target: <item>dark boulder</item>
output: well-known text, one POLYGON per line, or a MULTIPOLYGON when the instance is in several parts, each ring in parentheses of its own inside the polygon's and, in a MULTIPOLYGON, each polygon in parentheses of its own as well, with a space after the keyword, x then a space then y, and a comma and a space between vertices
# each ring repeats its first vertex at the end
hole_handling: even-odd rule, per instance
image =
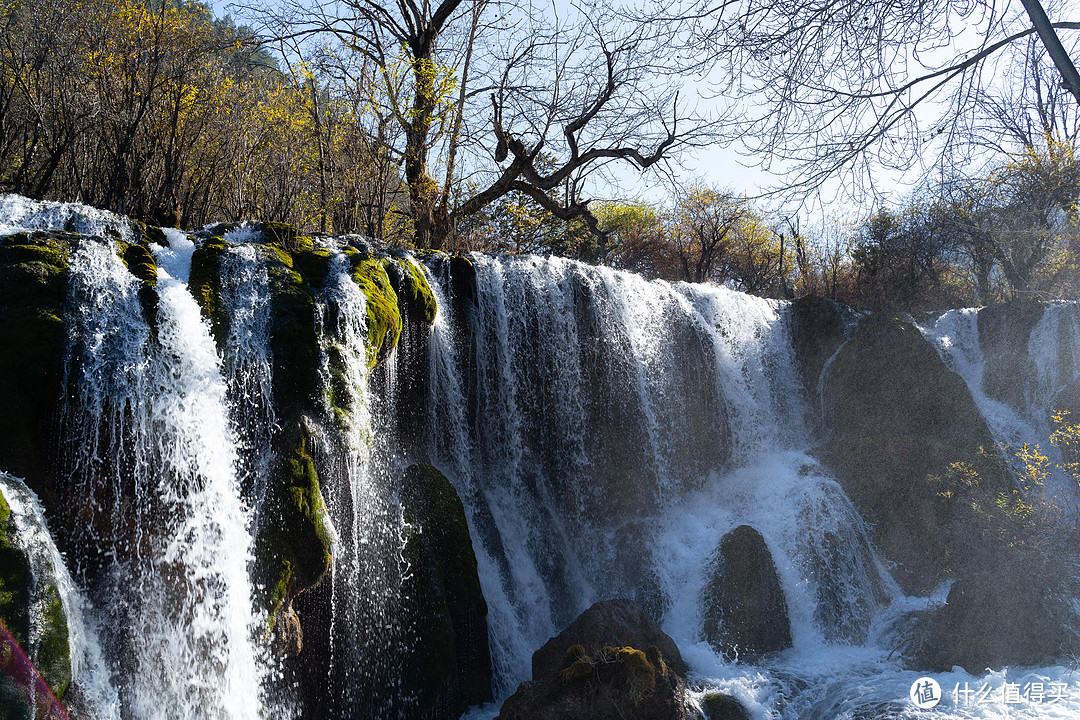
POLYGON ((533 680, 522 684, 502 706, 498 720, 575 720, 581 718, 604 720, 639 718, 643 720, 688 720, 698 715, 691 709, 680 673, 686 669, 677 646, 633 600, 620 599, 595 603, 557 636, 549 641, 533 655, 533 680))
MULTIPOLYGON (((915 663, 931 670, 945 672, 958 665, 974 675, 988 668, 1047 665, 1066 657, 1075 657, 1080 651, 1079 620, 1071 606, 1071 598, 1061 598, 1047 588, 1053 583, 1036 567, 1041 561, 1030 558, 1023 568, 1013 558, 1006 557, 998 572, 958 579, 950 589, 945 605, 931 612, 914 634, 910 653, 915 663)), ((1069 563, 1059 569, 1068 573, 1069 563)))
POLYGON ((794 301, 789 306, 787 317, 799 377, 812 404, 816 407, 818 399, 818 384, 823 369, 829 359, 847 338, 855 313, 829 299, 817 297, 805 297, 794 301))
POLYGON ((566 649, 579 644, 591 656, 608 646, 620 647, 627 646, 641 648, 656 646, 669 667, 679 674, 685 674, 687 667, 675 643, 644 610, 638 603, 628 599, 615 599, 596 603, 585 611, 565 629, 534 652, 532 660, 532 676, 535 681, 555 675, 564 667, 566 649))
MULTIPOLYGON (((4 473, 0 473, 0 618, 56 696, 62 698, 72 679, 71 655, 67 614, 60 596, 60 570, 54 565, 53 556, 39 540, 50 536, 39 514, 31 512, 16 512, 13 508, 28 508, 34 501, 30 491, 22 481, 4 473)), ((0 703, 0 718, 5 706, 0 703)))
POLYGON ((77 236, 64 233, 37 231, 0 237, 0 468, 24 477, 49 507, 61 507, 48 465, 49 444, 55 438, 54 425, 61 401, 65 351, 69 338, 62 315, 67 296, 68 261, 72 245, 77 236))
POLYGON ((644 651, 631 647, 607 647, 589 655, 581 645, 569 647, 564 656, 564 667, 555 675, 536 681, 523 683, 503 705, 497 720, 630 720, 688 720, 698 715, 690 706, 683 681, 664 661, 654 645, 644 651))
POLYGON ((491 659, 488 641, 487 608, 478 577, 477 565, 463 505, 451 483, 435 467, 413 464, 406 471, 401 492, 405 520, 410 528, 404 552, 411 571, 403 583, 405 646, 412 650, 404 662, 402 684, 404 693, 416 696, 419 716, 430 718, 457 718, 470 705, 490 701, 492 697, 491 659))
POLYGON ((707 720, 751 720, 750 714, 747 710, 737 699, 732 696, 719 693, 708 693, 702 700, 702 709, 707 720))
POLYGON ((713 648, 728 657, 743 660, 753 659, 767 653, 783 650, 792 646, 791 632, 786 603, 772 556, 761 534, 751 526, 741 525, 725 535, 710 563, 710 576, 704 592, 704 635, 713 648))

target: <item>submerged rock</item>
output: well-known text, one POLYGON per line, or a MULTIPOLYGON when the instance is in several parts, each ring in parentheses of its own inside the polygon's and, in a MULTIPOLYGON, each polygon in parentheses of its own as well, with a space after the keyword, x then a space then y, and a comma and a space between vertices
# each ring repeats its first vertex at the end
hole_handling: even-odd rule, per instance
POLYGON ((751 660, 767 653, 783 650, 793 645, 786 603, 772 556, 761 534, 751 526, 741 525, 724 536, 710 564, 710 575, 704 594, 704 635, 715 650, 732 659, 751 660))
POLYGON ((596 603, 556 637, 548 641, 533 657, 533 680, 522 684, 502 706, 497 720, 576 720, 582 718, 609 720, 637 718, 641 720, 687 720, 697 715, 688 702, 685 685, 674 666, 685 668, 677 646, 632 600, 621 599, 596 603))
POLYGON ((411 570, 404 582, 402 596, 406 598, 403 610, 409 655, 406 659, 402 680, 403 692, 416 697, 419 715, 428 718, 457 718, 470 705, 490 701, 492 697, 492 674, 487 621, 488 608, 481 589, 474 552, 463 505, 452 485, 437 469, 426 465, 412 465, 406 471, 401 492, 405 520, 410 529, 403 554, 411 570))
POLYGON ((733 696, 719 693, 709 693, 703 698, 701 704, 706 720, 751 720, 750 714, 742 704, 733 696))

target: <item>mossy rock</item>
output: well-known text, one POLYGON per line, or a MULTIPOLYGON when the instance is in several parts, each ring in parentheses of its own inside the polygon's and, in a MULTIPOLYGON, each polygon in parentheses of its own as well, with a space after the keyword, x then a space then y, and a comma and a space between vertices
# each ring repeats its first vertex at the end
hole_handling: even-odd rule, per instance
POLYGON ((256 540, 256 556, 259 564, 264 606, 267 610, 267 631, 275 632, 281 613, 291 613, 291 601, 299 593, 317 584, 329 569, 332 559, 332 531, 315 464, 308 447, 312 435, 303 423, 296 423, 279 437, 275 466, 272 471, 258 536, 256 540))
MULTIPOLYGON (((46 558, 32 559, 29 553, 34 551, 17 537, 21 531, 4 495, 6 483, 22 483, 9 476, 0 486, 0 617, 56 696, 61 698, 70 684, 72 676, 67 618, 57 587, 56 570, 46 558), (35 576, 34 566, 40 567, 41 576, 35 576)), ((44 527, 38 532, 48 532, 44 527)))
POLYGON ((733 696, 720 693, 709 693, 704 696, 701 704, 706 720, 751 720, 751 716, 744 706, 733 696))
MULTIPOLYGON (((150 224, 134 219, 129 219, 129 223, 134 236, 139 241, 144 245, 152 243, 164 246, 168 246, 168 240, 161 226, 150 224)), ((176 227, 175 223, 174 225, 166 225, 169 227, 176 227)))
POLYGON ((524 683, 502 706, 497 720, 576 720, 583 717, 598 720, 613 720, 627 718, 648 718, 652 720, 687 720, 694 716, 688 709, 685 687, 680 677, 669 668, 655 645, 643 650, 629 646, 606 646, 592 654, 577 653, 566 658, 567 665, 556 675, 524 683))
POLYGON ((67 294, 68 260, 76 235, 39 231, 0 238, 0 467, 28 479, 32 487, 48 500, 52 490, 46 478, 48 444, 53 433, 51 419, 62 394, 63 364, 68 337, 62 317, 67 294))
POLYGON ((434 321, 438 309, 435 298, 422 269, 416 262, 408 258, 384 258, 383 264, 393 289, 397 295, 402 316, 419 325, 430 326, 434 321))
POLYGON ((204 240, 194 252, 188 282, 189 289, 201 307, 204 316, 210 321, 212 333, 219 347, 223 345, 229 331, 229 319, 226 310, 223 306, 221 296, 222 291, 220 273, 222 256, 228 251, 229 245, 221 236, 213 236, 204 240))
POLYGON ((374 258, 365 258, 361 252, 350 255, 352 266, 352 277, 366 297, 367 301, 368 355, 368 364, 373 367, 388 358, 399 341, 402 330, 402 319, 397 296, 391 284, 383 263, 374 258))
POLYGON ((315 299, 311 288, 294 262, 293 256, 283 252, 273 252, 264 259, 270 286, 272 308, 270 334, 270 346, 273 359, 274 401, 278 416, 284 418, 295 417, 320 406, 323 382, 320 372, 321 361, 319 343, 315 325, 315 299))
POLYGON ((534 680, 543 681, 552 677, 565 665, 567 657, 576 654, 588 654, 595 657, 606 646, 656 647, 676 673, 685 673, 688 669, 676 644, 645 611, 637 602, 625 598, 597 602, 578 616, 569 626, 534 652, 532 659, 532 676, 534 680))
POLYGON ((156 262, 152 254, 145 246, 137 244, 121 244, 121 258, 131 274, 150 287, 156 287, 158 276, 156 262))
POLYGON ((322 288, 325 284, 326 278, 331 268, 334 255, 332 251, 325 249, 314 249, 293 254, 293 267, 301 273, 311 288, 322 288))
POLYGON ((479 581, 477 565, 463 505, 452 485, 436 468, 414 464, 407 469, 401 492, 405 519, 411 529, 403 554, 413 570, 403 586, 408 647, 415 649, 406 661, 403 676, 403 691, 416 696, 422 716, 440 718, 458 718, 467 706, 492 700, 491 665, 487 628, 487 606, 479 581))

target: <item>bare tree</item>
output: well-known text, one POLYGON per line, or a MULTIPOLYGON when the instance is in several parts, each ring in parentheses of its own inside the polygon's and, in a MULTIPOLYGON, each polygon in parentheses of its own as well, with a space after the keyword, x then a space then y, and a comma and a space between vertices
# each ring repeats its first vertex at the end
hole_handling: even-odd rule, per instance
MULTIPOLYGON (((1011 2, 936 0, 855 0, 843 4, 827 0, 692 0, 682 4, 661 3, 652 17, 669 25, 672 39, 694 50, 684 69, 706 73, 719 84, 718 93, 741 103, 742 122, 732 129, 751 155, 766 168, 783 172, 785 187, 809 192, 838 177, 852 196, 874 189, 876 171, 925 169, 939 159, 951 163, 980 159, 974 147, 997 141, 992 124, 986 124, 987 98, 1000 94, 1003 77, 1026 56, 1042 68, 1040 77, 1048 80, 1049 52, 1033 52, 1028 40, 1039 38, 1038 48, 1051 47, 1057 69, 1054 86, 1076 75, 1066 52, 1074 43, 1058 43, 1057 31, 1080 29, 1078 21, 1047 21, 1038 0, 1011 2), (1031 19, 1041 13, 1037 28, 1031 19)), ((1050 17, 1061 14, 1060 7, 1050 6, 1050 17)))
POLYGON ((384 108, 401 130, 401 143, 393 148, 404 169, 416 246, 441 248, 459 222, 511 191, 522 192, 561 220, 583 218, 593 229, 597 227, 583 196, 588 175, 616 161, 644 170, 662 162, 681 146, 706 135, 711 128, 681 105, 669 72, 658 72, 670 48, 648 23, 625 21, 597 3, 573 7, 574 22, 561 21, 554 9, 543 11, 493 0, 425 2, 410 0, 383 3, 372 0, 288 0, 284 13, 251 7, 263 17, 265 33, 284 41, 313 40, 332 49, 322 55, 328 67, 363 62, 379 70, 384 108))

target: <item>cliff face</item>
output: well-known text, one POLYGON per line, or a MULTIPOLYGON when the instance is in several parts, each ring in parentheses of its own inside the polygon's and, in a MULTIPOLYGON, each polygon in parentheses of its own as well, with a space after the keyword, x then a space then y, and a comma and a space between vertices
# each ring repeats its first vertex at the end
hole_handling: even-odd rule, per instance
MULTIPOLYGON (((955 580, 947 608, 911 618, 903 652, 910 667, 981 667, 1050 661, 1075 645, 1071 582, 1059 582, 1068 543, 1048 527, 1012 449, 1003 450, 999 404, 1037 425, 1079 398, 1080 332, 1070 336, 1075 310, 1033 305, 987 309, 972 316, 966 345, 946 326, 952 315, 921 328, 904 318, 866 316, 820 299, 778 304, 707 286, 673 286, 558 259, 424 256, 378 249, 358 238, 306 238, 284 225, 222 225, 188 235, 112 218, 90 228, 73 220, 58 228, 30 217, 23 230, 0 237, 0 471, 19 476, 40 499, 53 536, 91 606, 116 608, 101 642, 123 706, 135 709, 163 695, 216 708, 222 717, 247 717, 230 699, 253 667, 247 698, 270 715, 348 716, 359 706, 372 716, 457 717, 467 706, 508 695, 527 674, 528 656, 596 599, 632 596, 658 622, 701 617, 693 632, 726 657, 762 664, 812 635, 824 643, 863 643, 875 614, 900 594, 923 595, 955 580), (986 576, 997 566, 1035 579, 1009 586, 1007 603, 986 576), (1008 619, 1015 641, 991 641, 979 613, 1008 619), (162 660, 147 639, 164 626, 179 655, 162 660), (197 693, 183 673, 211 648, 197 693)), ((636 662, 666 688, 683 693, 666 650, 662 663, 612 639, 621 655, 589 650, 587 666, 636 662)), ((18 625, 30 613, 29 584, 16 562, 0 598, 0 618, 18 625)), ((61 652, 38 659, 59 694, 68 686, 61 652)), ((617 675, 556 686, 579 693, 626 682, 617 675)), ((17 529, 3 525, 4 552, 17 529)))

